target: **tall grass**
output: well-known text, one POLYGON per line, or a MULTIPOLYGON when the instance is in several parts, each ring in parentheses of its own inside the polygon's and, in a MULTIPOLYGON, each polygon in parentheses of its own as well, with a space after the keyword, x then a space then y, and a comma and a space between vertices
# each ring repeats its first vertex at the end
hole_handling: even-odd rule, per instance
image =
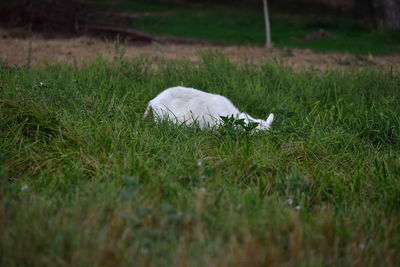
POLYGON ((205 52, 200 63, 195 65, 186 60, 154 62, 146 58, 137 58, 131 61, 121 58, 109 63, 101 57, 80 69, 54 64, 43 68, 11 68, 3 66, 0 71, 0 266, 26 265, 41 266, 67 265, 78 266, 129 266, 190 265, 235 266, 272 265, 309 266, 374 265, 397 266, 400 262, 397 252, 400 248, 400 119, 399 97, 400 79, 397 70, 332 71, 323 73, 309 68, 295 73, 283 65, 269 62, 258 65, 237 66, 224 56, 205 52), (147 102, 163 89, 175 85, 184 85, 227 96, 244 112, 262 118, 273 112, 278 116, 271 131, 254 134, 235 134, 163 123, 156 125, 150 120, 141 120, 147 102))

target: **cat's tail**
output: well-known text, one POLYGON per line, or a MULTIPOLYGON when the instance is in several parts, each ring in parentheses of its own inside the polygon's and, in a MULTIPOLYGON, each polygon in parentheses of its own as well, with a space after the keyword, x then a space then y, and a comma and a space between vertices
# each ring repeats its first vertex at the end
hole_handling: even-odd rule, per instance
POLYGON ((151 107, 150 103, 149 103, 143 115, 142 119, 148 118, 147 117, 149 114, 152 108, 151 107))
POLYGON ((267 128, 270 128, 272 123, 274 119, 274 115, 272 112, 268 117, 266 121, 267 128))

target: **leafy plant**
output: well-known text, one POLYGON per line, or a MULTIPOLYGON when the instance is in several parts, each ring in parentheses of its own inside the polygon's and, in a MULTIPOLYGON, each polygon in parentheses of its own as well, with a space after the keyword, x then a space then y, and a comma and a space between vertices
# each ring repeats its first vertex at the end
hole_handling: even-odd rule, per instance
POLYGON ((254 122, 250 122, 246 123, 245 120, 246 119, 237 119, 232 115, 230 116, 220 116, 224 124, 223 125, 224 128, 229 131, 234 130, 244 130, 245 132, 249 132, 255 129, 259 124, 260 123, 254 122))

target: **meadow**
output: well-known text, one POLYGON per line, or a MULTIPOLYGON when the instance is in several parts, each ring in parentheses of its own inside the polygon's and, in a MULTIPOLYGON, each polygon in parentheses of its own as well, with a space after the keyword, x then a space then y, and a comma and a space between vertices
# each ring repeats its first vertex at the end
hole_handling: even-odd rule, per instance
MULTIPOLYGON (((183 4, 167 4, 155 1, 122 1, 114 2, 102 0, 96 2, 96 7, 125 13, 130 11, 135 17, 119 22, 127 26, 139 29, 147 33, 174 36, 195 38, 224 44, 237 45, 263 45, 265 41, 265 31, 262 1, 260 1, 258 6, 234 3, 228 5, 204 3, 199 3, 195 5, 183 4)), ((271 34, 274 47, 279 48, 294 48, 309 49, 319 52, 335 52, 350 53, 360 55, 388 55, 400 52, 400 35, 395 31, 379 27, 379 20, 366 19, 357 21, 350 16, 330 14, 326 14, 310 7, 305 6, 303 12, 299 10, 294 14, 290 13, 290 5, 286 3, 285 7, 270 10, 271 24, 271 34), (331 34, 332 38, 317 38, 310 40, 302 40, 306 36, 319 31, 321 28, 331 34)))
POLYGON ((218 53, 203 53, 200 63, 195 64, 186 59, 155 62, 145 56, 128 60, 118 53, 112 62, 100 57, 80 68, 64 65, 49 65, 41 67, 19 67, 1 64, 0 71, 0 266, 7 266, 275 266, 399 266, 400 232, 400 78, 398 68, 319 72, 314 67, 294 72, 282 62, 266 61, 257 65, 246 64, 238 65, 218 53), (264 119, 272 111, 277 117, 270 131, 254 133, 226 128, 202 131, 197 128, 163 122, 156 125, 151 119, 141 120, 147 102, 164 89, 177 84, 227 96, 240 110, 264 119))

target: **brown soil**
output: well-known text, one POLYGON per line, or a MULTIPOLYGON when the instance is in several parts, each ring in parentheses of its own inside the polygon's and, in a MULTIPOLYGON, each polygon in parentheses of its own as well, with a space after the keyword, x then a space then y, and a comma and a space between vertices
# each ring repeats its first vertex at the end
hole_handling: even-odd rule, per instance
MULTIPOLYGON (((150 56, 156 60, 169 59, 177 59, 182 57, 186 57, 195 63, 199 61, 199 52, 211 49, 219 51, 240 63, 258 63, 264 60, 278 61, 286 63, 290 66, 297 70, 303 68, 313 67, 321 70, 334 69, 343 69, 369 67, 396 67, 400 66, 400 55, 382 56, 356 56, 347 54, 333 53, 316 53, 309 50, 291 49, 276 49, 268 50, 259 46, 238 46, 195 44, 151 44, 149 45, 128 45, 123 47, 124 54, 128 59, 143 55, 150 56)), ((111 59, 116 55, 116 51, 114 42, 107 42, 86 37, 64 38, 56 37, 58 38, 46 39, 39 35, 17 37, 19 35, 4 29, 0 29, 0 59, 10 64, 25 65, 23 64, 41 65, 47 62, 52 63, 65 63, 80 66, 86 62, 90 62, 99 54, 106 58, 111 59)))

